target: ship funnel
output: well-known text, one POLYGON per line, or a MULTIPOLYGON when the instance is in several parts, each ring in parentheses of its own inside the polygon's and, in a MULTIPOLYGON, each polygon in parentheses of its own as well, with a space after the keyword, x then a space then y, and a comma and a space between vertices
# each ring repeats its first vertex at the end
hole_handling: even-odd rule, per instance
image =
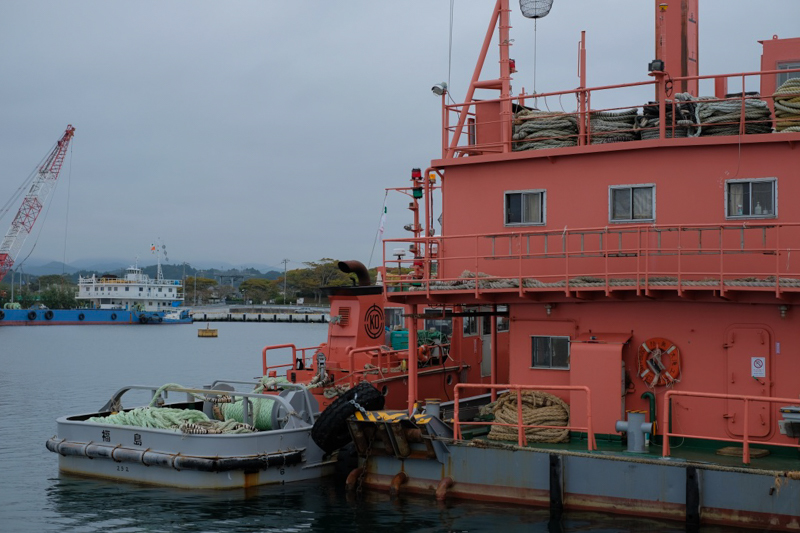
POLYGON ((524 17, 535 19, 542 18, 549 14, 554 0, 520 0, 520 9, 524 17))
POLYGON ((361 262, 354 260, 350 261, 339 261, 338 266, 339 270, 346 274, 353 273, 357 275, 359 286, 371 286, 371 279, 367 269, 361 262))

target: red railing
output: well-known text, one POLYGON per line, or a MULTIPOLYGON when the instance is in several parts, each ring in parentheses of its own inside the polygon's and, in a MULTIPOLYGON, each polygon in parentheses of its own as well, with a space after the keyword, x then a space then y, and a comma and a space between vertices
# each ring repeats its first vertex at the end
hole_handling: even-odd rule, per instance
POLYGON ((293 367, 297 359, 297 353, 300 352, 305 367, 308 367, 308 364, 313 354, 324 345, 320 345, 315 347, 298 348, 293 344, 282 344, 278 345, 266 346, 262 351, 262 375, 266 376, 268 375, 268 371, 283 368, 293 367), (267 351, 289 348, 292 350, 292 357, 290 363, 268 366, 267 361, 267 351), (306 353, 310 351, 312 354, 310 358, 306 353))
POLYGON ((670 457, 669 437, 693 438, 707 440, 739 443, 743 443, 743 464, 750 464, 750 445, 752 441, 764 445, 800 448, 800 443, 793 443, 754 441, 749 435, 749 409, 752 402, 782 403, 790 405, 799 403, 797 398, 785 398, 723 394, 672 390, 666 392, 664 396, 662 413, 670 413, 670 399, 674 396, 705 398, 731 400, 740 400, 744 402, 743 429, 743 438, 736 438, 712 437, 693 434, 673 432, 669 430, 671 419, 662 425, 666 428, 663 432, 663 457, 670 457))
MULTIPOLYGON (((774 98, 772 94, 759 95, 761 77, 796 72, 800 72, 800 68, 719 75, 693 76, 670 78, 662 73, 654 73, 655 79, 639 82, 515 96, 447 105, 443 106, 443 158, 459 156, 514 152, 529 140, 500 135, 529 120, 544 120, 567 117, 576 123, 574 131, 548 137, 536 137, 537 142, 546 141, 561 142, 581 146, 592 144, 595 137, 604 142, 616 142, 608 138, 621 133, 644 133, 647 139, 663 139, 676 136, 676 132, 695 130, 701 133, 704 126, 718 129, 722 126, 733 127, 734 135, 749 133, 747 126, 762 123, 771 127, 774 123, 774 114, 760 119, 747 119, 744 114, 748 101, 760 100, 772 104, 774 98), (681 81, 695 81, 700 85, 704 79, 715 83, 715 97, 702 100, 702 104, 739 103, 741 112, 736 118, 718 122, 704 122, 679 111, 689 104, 698 104, 699 100, 676 100, 671 88, 680 86, 681 81), (667 116, 670 120, 660 120, 657 126, 641 125, 610 130, 593 131, 592 119, 604 113, 647 108, 652 110, 655 118, 667 116), (507 117, 500 112, 501 107, 509 105, 547 109, 535 117, 507 117), (636 92, 635 103, 625 106, 619 105, 591 108, 592 99, 613 102, 635 101, 628 95, 620 95, 621 90, 636 92), (728 97, 717 90, 716 83, 723 80, 727 91, 727 81, 739 79, 740 83, 732 82, 733 91, 740 91, 740 95, 728 97), (564 112, 564 106, 573 101, 586 103, 579 110, 564 112), (641 103, 651 99, 655 91, 659 93, 658 103, 641 103), (469 120, 460 120, 462 113, 469 120), (466 136, 461 130, 468 128, 466 136)), ((800 125, 800 114, 794 119, 783 117, 781 123, 796 121, 800 125)))
POLYGON ((518 431, 518 446, 527 446, 527 439, 524 430, 530 428, 553 429, 567 429, 587 432, 588 450, 597 450, 592 424, 591 403, 591 393, 589 387, 585 386, 528 385, 490 384, 468 384, 462 383, 455 386, 454 391, 454 440, 461 440, 461 426, 466 425, 484 426, 488 425, 506 427, 515 427, 518 431), (586 393, 586 409, 587 427, 573 426, 559 426, 527 425, 523 424, 522 403, 521 390, 575 391, 586 393), (464 389, 476 389, 507 390, 516 392, 518 420, 516 424, 509 424, 483 421, 475 422, 459 421, 459 402, 460 396, 459 392, 464 389))
POLYGON ((417 262, 423 261, 423 269, 413 277, 398 278, 387 275, 384 283, 388 290, 409 290, 430 292, 459 289, 472 291, 475 295, 498 290, 499 282, 505 283, 505 291, 531 292, 540 291, 603 290, 636 289, 637 294, 656 288, 674 288, 680 291, 701 288, 772 291, 777 295, 785 291, 800 291, 800 262, 791 263, 791 253, 800 250, 800 224, 740 221, 717 224, 685 225, 633 225, 555 230, 511 231, 499 234, 473 234, 412 239, 384 240, 386 272, 412 270, 417 262), (411 245, 418 249, 435 248, 442 251, 434 259, 405 258, 391 259, 390 249, 411 245), (473 272, 469 278, 459 277, 465 269, 473 272))

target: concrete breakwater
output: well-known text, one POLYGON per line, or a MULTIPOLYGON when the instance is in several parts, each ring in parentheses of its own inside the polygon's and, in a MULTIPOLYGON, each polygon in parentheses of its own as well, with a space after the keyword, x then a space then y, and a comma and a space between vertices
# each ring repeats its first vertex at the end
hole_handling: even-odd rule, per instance
POLYGON ((330 314, 325 312, 300 312, 290 309, 269 309, 247 308, 209 308, 192 310, 190 314, 195 322, 303 322, 326 323, 330 321, 330 314))

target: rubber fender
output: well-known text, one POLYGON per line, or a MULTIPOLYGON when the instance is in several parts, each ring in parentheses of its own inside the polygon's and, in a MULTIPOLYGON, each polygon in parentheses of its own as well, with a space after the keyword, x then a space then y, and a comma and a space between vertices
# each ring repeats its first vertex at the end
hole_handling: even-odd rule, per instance
POLYGON ((52 310, 49 310, 45 312, 44 316, 46 320, 50 320, 53 318, 54 314, 52 310))
POLYGON ((326 453, 330 453, 346 445, 352 440, 347 425, 347 421, 355 412, 357 408, 350 400, 355 400, 362 408, 369 411, 383 409, 385 400, 381 392, 374 387, 369 382, 363 381, 334 400, 320 415, 312 427, 311 436, 314 442, 326 453))
POLYGON ((29 320, 35 320, 36 318, 36 312, 34 311, 30 311, 27 316, 29 320))
POLYGON ((112 313, 110 317, 112 321, 114 321, 118 318, 117 317, 116 313, 112 313))
POLYGON ((5 318, 5 314, 4 311, 0 310, 0 320, 3 320, 5 318))
POLYGON ((85 319, 85 315, 82 313, 81 312, 78 316, 79 321, 83 321, 85 319))

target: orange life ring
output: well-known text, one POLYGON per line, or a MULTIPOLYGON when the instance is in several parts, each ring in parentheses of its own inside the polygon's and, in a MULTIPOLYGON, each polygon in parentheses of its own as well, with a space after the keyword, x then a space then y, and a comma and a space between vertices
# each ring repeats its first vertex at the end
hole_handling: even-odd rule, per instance
POLYGON ((419 362, 424 363, 428 361, 430 357, 431 351, 431 347, 428 345, 422 345, 418 347, 418 352, 417 354, 419 362))
POLYGON ((680 351, 674 343, 664 338, 654 337, 641 344, 638 350, 638 370, 639 376, 650 389, 656 386, 668 386, 680 381, 681 376, 680 357, 680 351), (669 363, 666 367, 662 359, 663 354, 669 357, 669 363))

